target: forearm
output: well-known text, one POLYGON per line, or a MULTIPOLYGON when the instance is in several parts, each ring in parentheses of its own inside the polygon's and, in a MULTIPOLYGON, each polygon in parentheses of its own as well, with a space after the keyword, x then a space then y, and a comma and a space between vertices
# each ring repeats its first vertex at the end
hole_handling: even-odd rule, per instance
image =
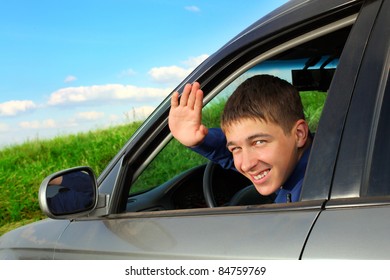
POLYGON ((209 128, 208 133, 202 142, 202 143, 190 149, 205 157, 211 161, 217 163, 226 169, 234 169, 234 164, 231 152, 226 148, 226 138, 221 129, 219 128, 209 128))

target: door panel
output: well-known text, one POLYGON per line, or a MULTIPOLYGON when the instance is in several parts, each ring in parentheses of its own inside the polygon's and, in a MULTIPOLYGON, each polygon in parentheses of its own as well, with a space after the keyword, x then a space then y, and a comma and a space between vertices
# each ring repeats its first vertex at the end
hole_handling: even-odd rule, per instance
POLYGON ((294 207, 289 207, 283 210, 275 210, 275 205, 259 206, 253 210, 248 210, 248 207, 225 207, 221 210, 216 208, 200 210, 160 212, 156 213, 131 213, 115 218, 77 222, 72 222, 59 241, 55 254, 56 259, 74 258, 79 259, 172 259, 179 258, 234 259, 238 258, 259 259, 298 259, 307 235, 319 211, 319 207, 297 208, 303 203, 294 203, 294 207))
POLYGON ((389 218, 390 212, 390 206, 379 206, 377 207, 363 207, 332 209, 323 211, 320 215, 317 223, 310 235, 302 257, 302 259, 390 259, 390 243, 389 239, 390 229, 390 222, 389 218))

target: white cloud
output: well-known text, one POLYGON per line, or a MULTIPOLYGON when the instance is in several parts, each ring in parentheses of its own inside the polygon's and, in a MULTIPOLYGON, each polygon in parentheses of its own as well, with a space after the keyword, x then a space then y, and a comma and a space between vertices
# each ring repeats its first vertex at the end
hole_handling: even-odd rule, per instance
POLYGON ((120 117, 118 115, 112 114, 108 117, 109 122, 116 122, 120 120, 120 117))
POLYGON ((151 100, 156 101, 160 101, 170 93, 171 89, 147 88, 138 87, 130 85, 110 84, 105 85, 101 85, 77 87, 70 87, 61 89, 51 94, 48 103, 50 105, 62 105, 80 103, 84 103, 94 101, 103 102, 115 100, 126 100, 138 102, 149 101, 151 100))
MULTIPOLYGON (((57 108, 48 108, 42 104, 37 104, 30 100, 16 100, 0 103, 0 116, 15 116, 21 113, 40 108, 42 110, 35 110, 37 120, 28 119, 20 122, 14 125, 7 123, 0 123, 0 132, 3 135, 8 135, 7 140, 11 139, 11 132, 16 131, 19 138, 21 139, 27 135, 48 135, 53 136, 59 133, 71 133, 108 125, 117 124, 137 120, 143 120, 149 116, 155 109, 154 104, 160 103, 172 90, 174 86, 185 78, 196 67, 209 56, 204 54, 196 57, 191 57, 186 60, 181 61, 179 65, 156 67, 149 71, 149 75, 153 80, 168 85, 164 88, 152 87, 139 87, 131 85, 112 84, 61 88, 50 95, 46 105, 59 106, 63 106, 72 105, 66 109, 73 108, 77 105, 88 106, 93 106, 98 105, 100 109, 93 109, 78 113, 72 113, 73 117, 69 116, 68 111, 58 114, 57 111, 53 113, 57 108), (38 119, 47 110, 52 113, 46 113, 46 116, 50 115, 50 119, 38 119), (113 106, 117 106, 119 103, 118 110, 113 110, 113 106)), ((127 76, 137 74, 132 69, 127 69, 120 75, 127 76)), ((70 74, 63 82, 71 82, 78 79, 70 74)))
POLYGON ((36 108, 37 107, 33 101, 29 100, 11 100, 13 101, 9 101, 2 103, 0 103, 0 116, 14 116, 21 112, 25 112, 36 108))
POLYGON ((155 82, 164 83, 175 83, 183 79, 188 75, 190 74, 191 70, 192 69, 187 69, 177 66, 166 66, 164 67, 155 67, 153 68, 148 72, 149 74, 155 82))
POLYGON ((89 112, 81 112, 76 114, 76 118, 81 120, 85 120, 92 121, 102 119, 104 117, 104 113, 102 112, 91 111, 89 112))
POLYGON ((196 6, 186 6, 185 9, 192 12, 200 12, 200 8, 196 6))
POLYGON ((70 83, 77 80, 77 77, 73 76, 74 75, 70 75, 68 76, 64 79, 64 83, 70 83))
POLYGON ((208 58, 208 54, 204 54, 197 57, 192 57, 187 60, 182 62, 185 67, 175 66, 154 67, 148 72, 151 77, 155 82, 162 83, 168 83, 166 84, 174 83, 178 83, 191 73, 198 65, 208 58))
POLYGON ((8 132, 9 130, 9 126, 8 125, 4 123, 0 123, 0 133, 8 132))
POLYGON ((18 126, 24 129, 39 129, 56 128, 57 126, 57 124, 55 120, 51 119, 46 119, 48 120, 38 121, 28 121, 20 122, 18 126))
POLYGON ((210 56, 206 54, 202 54, 202 55, 195 57, 191 57, 185 61, 183 61, 183 64, 193 69, 197 67, 199 65, 210 56))
POLYGON ((125 113, 124 112, 126 121, 135 121, 144 120, 154 111, 156 107, 150 106, 140 106, 142 107, 133 108, 129 111, 125 113))

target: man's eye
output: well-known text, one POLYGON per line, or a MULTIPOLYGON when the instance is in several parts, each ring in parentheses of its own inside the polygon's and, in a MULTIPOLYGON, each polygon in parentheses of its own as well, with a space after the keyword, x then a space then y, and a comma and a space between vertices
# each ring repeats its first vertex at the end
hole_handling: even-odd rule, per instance
POLYGON ((256 145, 260 145, 265 143, 267 141, 263 140, 257 140, 253 143, 256 145))

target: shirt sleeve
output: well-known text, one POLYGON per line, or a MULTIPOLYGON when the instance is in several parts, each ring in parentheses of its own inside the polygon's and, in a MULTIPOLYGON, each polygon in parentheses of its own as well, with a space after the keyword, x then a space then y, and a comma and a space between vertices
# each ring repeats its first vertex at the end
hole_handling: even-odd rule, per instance
POLYGON ((231 152, 227 149, 226 144, 226 138, 224 134, 220 128, 210 128, 205 138, 202 143, 197 146, 189 148, 192 150, 205 157, 211 161, 216 163, 220 165, 226 169, 235 169, 233 159, 231 152))

